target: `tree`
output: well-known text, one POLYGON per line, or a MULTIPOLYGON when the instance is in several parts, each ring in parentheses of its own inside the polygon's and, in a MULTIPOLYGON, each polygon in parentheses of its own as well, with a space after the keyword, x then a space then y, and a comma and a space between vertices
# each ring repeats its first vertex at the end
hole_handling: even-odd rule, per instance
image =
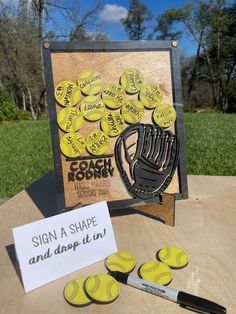
POLYGON ((169 9, 171 10, 166 11, 163 15, 157 18, 157 24, 155 28, 154 29, 154 33, 156 33, 156 39, 159 40, 175 40, 181 37, 182 36, 182 32, 180 31, 173 31, 173 27, 176 20, 176 11, 173 11, 173 9, 169 9))
POLYGON ((209 24, 209 11, 208 6, 204 1, 199 1, 194 4, 192 3, 187 4, 179 9, 175 9, 175 8, 167 10, 157 21, 157 25, 153 32, 157 32, 157 39, 177 39, 182 36, 183 32, 179 31, 174 32, 170 29, 179 23, 182 23, 197 43, 197 50, 195 58, 193 64, 191 74, 189 80, 189 84, 187 94, 187 99, 190 98, 194 80, 195 80, 197 71, 197 67, 202 45, 204 32, 209 24))
MULTIPOLYGON (((42 75, 43 87, 40 99, 42 99, 46 90, 45 86, 44 73, 43 63, 42 42, 44 38, 45 28, 43 22, 44 17, 49 20, 52 20, 50 13, 51 9, 55 9, 60 12, 61 12, 64 17, 65 18, 72 22, 76 25, 76 29, 75 34, 79 33, 79 31, 82 36, 82 32, 90 21, 91 23, 99 10, 100 10, 101 6, 100 2, 95 3, 95 5, 90 8, 83 13, 79 12, 82 11, 79 1, 71 1, 70 4, 61 0, 32 0, 32 9, 35 16, 35 20, 37 24, 38 32, 39 48, 41 57, 42 71, 42 75)), ((71 33, 62 36, 58 35, 59 39, 61 37, 66 38, 70 37, 71 40, 73 40, 73 31, 69 32, 71 33)), ((46 98, 44 98, 45 108, 46 110, 46 98)))
POLYGON ((179 9, 171 9, 165 12, 161 17, 154 31, 161 32, 162 38, 167 37, 171 32, 170 28, 181 23, 185 28, 197 44, 197 50, 195 59, 194 59, 188 87, 187 97, 189 100, 193 89, 196 79, 207 81, 211 86, 213 99, 212 106, 219 107, 224 111, 228 108, 229 89, 230 83, 235 67, 235 61, 232 57, 232 52, 235 48, 235 41, 233 33, 235 28, 231 26, 235 18, 232 11, 235 6, 235 3, 232 8, 228 8, 225 0, 215 0, 207 1, 199 0, 192 3, 188 4, 179 9))
POLYGON ((37 119, 39 112, 38 100, 39 100, 42 88, 41 62, 38 47, 37 29, 32 25, 31 14, 27 1, 21 0, 19 3, 18 10, 4 6, 2 8, 2 13, 0 21, 0 53, 3 57, 0 62, 3 85, 10 93, 17 107, 24 110, 29 109, 31 112, 33 119, 37 119))
MULTIPOLYGON (((75 25, 81 25, 85 28, 96 15, 99 9, 99 2, 94 6, 84 11, 81 8, 78 1, 74 0, 69 3, 63 0, 19 0, 18 7, 9 5, 7 1, 0 1, 0 87, 8 91, 12 98, 16 107, 25 110, 30 110, 33 119, 37 119, 46 108, 44 100, 45 86, 44 82, 42 56, 41 54, 42 40, 48 38, 55 40, 59 38, 68 39, 70 35, 68 29, 63 32, 58 33, 58 29, 49 30, 47 26, 47 21, 52 22, 54 18, 61 14, 65 20, 64 24, 69 24, 71 29, 75 25)), ((104 38, 104 34, 97 34, 98 39, 104 38)))
POLYGON ((132 40, 140 40, 144 38, 144 36, 146 29, 145 22, 148 21, 152 19, 152 15, 147 6, 144 4, 139 0, 130 0, 129 5, 129 9, 128 14, 126 18, 122 19, 122 23, 124 26, 125 30, 128 34, 129 39, 132 40))
POLYGON ((106 34, 101 32, 95 33, 90 33, 86 32, 83 26, 79 25, 78 25, 71 31, 70 36, 70 41, 83 41, 90 40, 99 41, 103 41, 110 40, 110 39, 106 34))
POLYGON ((225 6, 225 1, 217 1, 216 5, 213 8, 212 14, 216 18, 212 19, 212 30, 213 30, 210 34, 209 39, 210 43, 209 48, 209 57, 212 61, 215 78, 215 84, 217 99, 217 103, 224 112, 227 110, 230 105, 229 100, 232 89, 231 84, 234 80, 235 85, 235 76, 233 80, 233 75, 235 75, 236 65, 236 39, 235 41, 236 31, 235 27, 236 25, 236 3, 234 3, 232 7, 225 6))

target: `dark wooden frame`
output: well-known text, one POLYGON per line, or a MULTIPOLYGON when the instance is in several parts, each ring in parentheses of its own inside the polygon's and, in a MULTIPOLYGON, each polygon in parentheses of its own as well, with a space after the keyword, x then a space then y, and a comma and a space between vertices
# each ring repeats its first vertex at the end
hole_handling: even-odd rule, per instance
MULTIPOLYGON (((44 68, 46 85, 47 97, 50 122, 52 142, 54 163, 54 168, 56 179, 56 186, 58 198, 58 208, 65 208, 64 191, 62 172, 62 168, 60 156, 58 127, 56 121, 56 114, 54 93, 52 68, 51 53, 72 52, 86 52, 97 51, 95 52, 124 51, 128 52, 137 51, 169 51, 171 60, 170 59, 171 68, 173 100, 174 105, 177 112, 177 117, 175 125, 175 129, 180 143, 180 150, 178 168, 179 188, 180 192, 175 194, 175 199, 183 199, 188 198, 187 173, 186 168, 184 140, 183 110, 182 87, 180 61, 180 55, 177 41, 83 41, 81 42, 43 42, 43 48, 44 68)), ((126 206, 137 206, 137 200, 130 200, 110 202, 110 206, 115 209, 118 209, 125 205, 126 206)), ((159 204, 160 200, 161 199, 152 200, 159 204)))

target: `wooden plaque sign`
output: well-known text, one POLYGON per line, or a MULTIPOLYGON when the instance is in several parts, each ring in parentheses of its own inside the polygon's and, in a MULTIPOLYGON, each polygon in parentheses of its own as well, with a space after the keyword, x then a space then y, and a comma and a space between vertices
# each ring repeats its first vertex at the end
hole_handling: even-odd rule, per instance
POLYGON ((108 41, 104 42, 45 42, 43 46, 47 92, 53 149, 58 198, 61 209, 75 208, 100 201, 107 200, 110 208, 122 208, 139 204, 156 203, 160 200, 160 192, 173 193, 178 198, 187 198, 187 185, 184 152, 182 110, 182 95, 178 46, 176 42, 166 41, 138 41, 116 42, 108 41))

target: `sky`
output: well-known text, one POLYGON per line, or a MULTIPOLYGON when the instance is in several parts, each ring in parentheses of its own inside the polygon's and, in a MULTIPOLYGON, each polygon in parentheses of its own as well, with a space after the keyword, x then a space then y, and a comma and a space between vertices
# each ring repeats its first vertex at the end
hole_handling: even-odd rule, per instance
MULTIPOLYGON (((101 22, 104 30, 104 32, 108 33, 112 36, 114 40, 127 39, 125 32, 124 34, 124 29, 120 22, 120 19, 126 16, 128 11, 129 5, 129 0, 119 0, 121 1, 115 0, 103 0, 102 2, 104 6, 99 16, 101 22)), ((172 1, 170 0, 161 1, 141 0, 150 10, 153 13, 154 19, 159 15, 161 15, 166 10, 173 7, 180 7, 189 1, 179 0, 172 1)), ((90 4, 95 1, 89 1, 90 4)), ((153 26, 155 21, 152 21, 153 26)))
MULTIPOLYGON (((95 23, 100 26, 96 29, 92 27, 85 30, 92 33, 99 32, 104 32, 112 40, 129 40, 120 19, 127 16, 129 5, 129 0, 73 0, 78 2, 84 12, 94 6, 99 1, 103 4, 102 8, 95 23)), ((141 2, 145 4, 153 14, 153 19, 147 25, 148 27, 146 33, 147 35, 151 33, 155 25, 157 17, 161 15, 167 10, 171 8, 179 8, 192 0, 141 0, 141 2)), ((53 10, 51 18, 47 23, 47 30, 51 29, 57 33, 64 28, 66 35, 70 32, 72 26, 69 22, 67 26, 67 21, 62 14, 58 14, 58 10, 53 10), (54 16, 53 12, 57 12, 54 16)), ((189 56, 196 53, 196 45, 190 35, 189 36, 185 31, 183 36, 179 41, 179 46, 183 54, 189 56)), ((13 3, 17 7, 19 0, 2 0, 4 3, 13 3)), ((66 5, 70 4, 70 0, 62 0, 62 3, 66 5)), ((52 3, 57 3, 57 1, 53 0, 52 3)))
MULTIPOLYGON (((126 17, 128 11, 129 5, 129 0, 102 0, 103 8, 98 17, 98 22, 101 26, 99 30, 105 33, 113 40, 127 40, 128 38, 123 26, 120 21, 120 19, 126 17)), ((181 0, 142 0, 142 2, 149 8, 153 15, 153 20, 150 22, 148 24, 147 34, 151 33, 153 28, 155 25, 155 21, 158 16, 163 14, 166 10, 174 7, 179 8, 191 1, 181 0)), ((185 55, 191 55, 195 53, 196 49, 196 45, 191 38, 191 36, 189 36, 185 33, 182 39, 180 39, 180 48, 185 55)), ((93 0, 87 1, 85 0, 80 3, 89 3, 91 6, 95 1, 93 0)))

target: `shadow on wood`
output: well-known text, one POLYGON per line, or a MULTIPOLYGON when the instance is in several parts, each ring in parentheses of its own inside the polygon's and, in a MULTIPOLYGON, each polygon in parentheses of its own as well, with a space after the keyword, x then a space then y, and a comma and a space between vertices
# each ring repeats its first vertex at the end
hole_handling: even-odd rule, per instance
POLYGON ((111 216, 115 216, 133 214, 138 213, 148 217, 154 219, 158 220, 168 225, 173 226, 174 226, 175 222, 175 198, 174 194, 161 193, 160 198, 160 202, 155 204, 152 204, 138 205, 127 208, 111 209, 110 212, 111 216))
MULTIPOLYGON (((111 208, 108 203, 110 210, 110 215, 113 216, 132 214, 138 213, 143 215, 160 221, 170 226, 174 226, 175 216, 175 195, 173 194, 162 193, 160 196, 151 201, 156 203, 149 203, 142 205, 138 205, 136 199, 130 200, 130 207, 122 207, 122 201, 117 201, 115 206, 111 208)), ((58 203, 56 197, 56 190, 55 186, 56 184, 54 174, 53 172, 49 172, 46 174, 26 189, 26 191, 33 201, 37 206, 42 213, 45 218, 50 217, 59 213, 58 207, 58 203)), ((67 211, 81 206, 81 204, 77 204, 79 205, 72 208, 63 209, 67 211)))
POLYGON ((14 244, 10 244, 5 247, 7 251, 9 257, 15 270, 18 277, 23 287, 23 285, 22 278, 20 268, 17 257, 16 256, 15 246, 14 244))
POLYGON ((26 191, 32 200, 36 205, 46 219, 47 218, 53 216, 59 213, 58 210, 57 206, 56 191, 56 185, 54 173, 51 170, 28 187, 27 186, 26 191))

